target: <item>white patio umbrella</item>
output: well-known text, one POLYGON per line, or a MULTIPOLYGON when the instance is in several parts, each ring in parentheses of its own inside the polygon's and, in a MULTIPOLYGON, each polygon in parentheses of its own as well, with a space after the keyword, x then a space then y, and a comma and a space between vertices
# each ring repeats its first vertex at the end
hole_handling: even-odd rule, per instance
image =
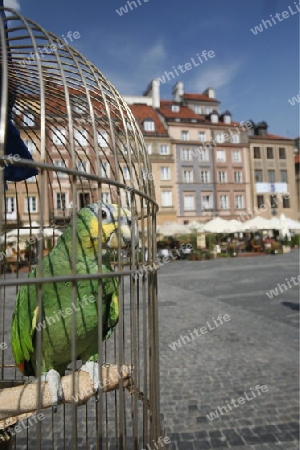
POLYGON ((237 221, 231 221, 223 219, 219 217, 216 217, 204 225, 203 229, 205 232, 214 233, 233 233, 237 231, 237 226, 235 222, 239 222, 237 221))
POLYGON ((256 216, 256 217, 250 220, 245 222, 243 225, 243 231, 247 231, 266 230, 270 230, 274 229, 271 220, 265 219, 259 216, 256 216))
POLYGON ((294 220, 289 218, 286 218, 287 225, 289 229, 290 230, 295 231, 300 230, 300 222, 294 220))
POLYGON ((281 227, 279 231, 280 236, 284 239, 285 237, 286 235, 289 241, 291 237, 287 222, 286 216, 283 214, 281 214, 280 217, 280 221, 281 227))
POLYGON ((192 222, 188 225, 188 226, 191 231, 202 231, 204 226, 204 223, 196 222, 198 221, 194 221, 192 222))
POLYGON ((191 233, 191 231, 187 225, 183 225, 176 222, 165 222, 162 226, 158 226, 157 229, 158 233, 163 235, 166 236, 172 236, 176 234, 184 234, 191 233))

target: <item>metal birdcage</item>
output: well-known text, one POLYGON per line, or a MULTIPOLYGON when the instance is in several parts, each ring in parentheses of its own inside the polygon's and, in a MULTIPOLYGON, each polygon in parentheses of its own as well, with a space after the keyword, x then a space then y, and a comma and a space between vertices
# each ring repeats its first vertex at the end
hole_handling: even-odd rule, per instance
MULTIPOLYGON (((33 449, 139 449, 153 446, 163 434, 160 424, 159 403, 158 329, 156 261, 156 204, 151 169, 142 134, 125 101, 97 68, 63 40, 10 9, 0 9, 1 61, 0 190, 0 448, 33 449), (110 338, 102 342, 103 322, 98 319, 98 361, 100 385, 96 395, 91 388, 85 392, 86 377, 82 383, 79 374, 80 363, 76 348, 77 314, 71 311, 72 335, 70 346, 71 359, 63 379, 64 400, 58 404, 57 411, 51 405, 46 384, 23 377, 13 361, 10 333, 12 312, 21 286, 35 287, 39 320, 46 320, 46 331, 52 324, 43 315, 43 290, 47 284, 70 283, 69 306, 78 305, 78 286, 85 280, 96 280, 99 311, 104 280, 109 278, 117 280, 119 320, 110 338), (93 273, 79 274, 76 268, 77 213, 96 204, 98 213, 97 251, 97 270, 93 273), (130 211, 130 246, 122 245, 120 212, 111 234, 118 237, 118 244, 109 253, 112 272, 103 272, 103 208, 112 203, 118 211, 130 211), (69 252, 71 273, 67 274, 55 267, 52 273, 45 273, 43 263, 69 227, 73 223, 69 252), (19 154, 16 147, 8 145, 10 127, 18 130, 17 143, 24 142, 31 156, 27 158, 19 154), (16 170, 26 173, 24 181, 13 178, 16 170), (28 278, 28 273, 35 269, 35 277, 28 278), (139 233, 138 246, 136 236, 136 222, 139 233), (36 168, 39 174, 28 177, 36 168), (113 376, 104 380, 105 375, 113 376)), ((36 348, 37 374, 42 375, 41 362, 45 329, 38 333, 35 328, 32 334, 36 348)), ((61 315, 55 319, 63 321, 61 315)))

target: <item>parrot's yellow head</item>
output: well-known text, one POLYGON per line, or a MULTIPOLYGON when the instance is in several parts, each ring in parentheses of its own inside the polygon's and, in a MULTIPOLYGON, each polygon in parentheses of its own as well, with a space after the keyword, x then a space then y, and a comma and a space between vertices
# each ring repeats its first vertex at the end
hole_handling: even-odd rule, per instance
POLYGON ((109 204, 100 202, 90 204, 83 208, 78 213, 78 219, 77 223, 78 235, 83 246, 87 248, 90 247, 97 248, 98 244, 98 236, 102 237, 102 245, 103 249, 112 249, 137 247, 139 238, 138 228, 135 220, 132 219, 130 211, 115 204, 109 204), (99 234, 99 215, 101 218, 101 229, 99 234))

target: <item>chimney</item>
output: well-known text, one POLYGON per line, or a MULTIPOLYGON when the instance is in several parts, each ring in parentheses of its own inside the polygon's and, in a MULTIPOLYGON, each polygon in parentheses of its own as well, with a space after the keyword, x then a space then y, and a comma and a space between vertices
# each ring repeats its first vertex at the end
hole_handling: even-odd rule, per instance
POLYGON ((208 87, 203 93, 203 94, 212 99, 215 99, 215 89, 211 87, 208 87))
POLYGON ((177 82, 173 88, 172 92, 173 94, 173 100, 176 102, 181 102, 184 94, 184 83, 182 82, 177 82))
POLYGON ((262 121, 257 124, 255 128, 255 134, 259 136, 265 136, 267 135, 267 131, 268 125, 265 121, 262 121))
POLYGON ((149 84, 147 88, 143 94, 143 96, 150 97, 152 97, 152 106, 155 108, 159 108, 160 106, 160 85, 158 80, 157 79, 153 79, 149 84))

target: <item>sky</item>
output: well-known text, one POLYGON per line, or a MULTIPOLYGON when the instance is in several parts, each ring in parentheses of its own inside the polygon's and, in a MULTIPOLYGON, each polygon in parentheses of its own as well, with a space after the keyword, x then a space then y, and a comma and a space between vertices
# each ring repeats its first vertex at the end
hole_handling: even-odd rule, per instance
POLYGON ((178 69, 179 76, 161 85, 161 99, 172 99, 172 88, 177 81, 183 81, 186 93, 201 93, 210 86, 215 88, 221 111, 230 110, 234 121, 251 120, 257 121, 265 120, 269 125, 268 132, 295 139, 300 134, 299 127, 300 88, 299 83, 299 40, 300 8, 298 0, 253 0, 249 2, 238 0, 135 0, 137 6, 130 9, 126 0, 88 0, 84 2, 77 0, 5 0, 5 5, 18 8, 21 14, 37 22, 43 27, 61 37, 70 31, 79 33, 80 37, 71 44, 97 66, 123 95, 142 95, 151 79, 163 76, 165 71, 174 71, 173 66, 185 65, 204 51, 213 51, 215 56, 183 73, 178 69), (262 24, 262 20, 271 20, 272 27, 267 24, 267 30, 262 24), (299 102, 292 105, 288 100, 298 96, 299 102), (261 24, 263 32, 251 32, 261 24), (121 13, 120 8, 126 5, 129 12, 121 13))

